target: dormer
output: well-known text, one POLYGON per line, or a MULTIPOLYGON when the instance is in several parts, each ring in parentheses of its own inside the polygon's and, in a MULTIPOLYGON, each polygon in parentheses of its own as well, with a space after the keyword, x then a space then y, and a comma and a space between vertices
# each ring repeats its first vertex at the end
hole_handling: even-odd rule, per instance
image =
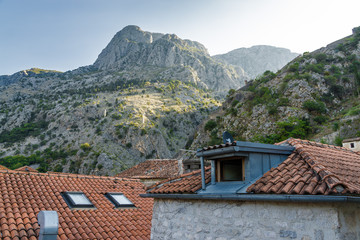
POLYGON ((199 149, 196 154, 200 159, 203 164, 207 160, 211 162, 211 182, 207 186, 205 183, 205 178, 204 167, 202 167, 203 178, 202 189, 198 194, 211 194, 215 193, 219 194, 232 193, 240 193, 246 190, 247 187, 272 168, 277 166, 286 159, 294 151, 294 147, 287 145, 275 145, 238 141, 199 149))

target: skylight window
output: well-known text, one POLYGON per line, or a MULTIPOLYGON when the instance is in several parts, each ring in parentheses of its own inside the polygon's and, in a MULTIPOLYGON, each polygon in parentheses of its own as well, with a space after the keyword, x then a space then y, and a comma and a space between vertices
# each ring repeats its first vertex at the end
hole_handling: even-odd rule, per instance
POLYGON ((120 193, 106 193, 105 196, 114 204, 116 208, 127 207, 134 207, 134 205, 124 194, 120 193))
POLYGON ((65 201, 69 206, 71 208, 94 208, 94 206, 91 202, 86 196, 83 192, 63 192, 62 195, 65 201))

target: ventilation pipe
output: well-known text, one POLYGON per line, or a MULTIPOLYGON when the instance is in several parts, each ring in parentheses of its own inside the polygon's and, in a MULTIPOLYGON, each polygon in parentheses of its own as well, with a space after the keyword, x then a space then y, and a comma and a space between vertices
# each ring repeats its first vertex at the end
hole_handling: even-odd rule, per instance
POLYGON ((206 189, 205 178, 205 170, 204 157, 200 157, 201 165, 201 172, 202 186, 202 190, 205 190, 206 189))
POLYGON ((57 240, 59 222, 58 217, 58 215, 56 211, 40 211, 37 218, 38 218, 38 222, 40 226, 39 240, 57 240))

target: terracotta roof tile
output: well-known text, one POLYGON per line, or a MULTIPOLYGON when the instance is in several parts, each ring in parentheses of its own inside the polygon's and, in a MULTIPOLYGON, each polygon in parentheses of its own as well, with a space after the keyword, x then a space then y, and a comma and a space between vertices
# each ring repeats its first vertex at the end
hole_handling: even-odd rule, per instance
POLYGON ((59 230, 58 239, 104 239, 112 237, 120 236, 120 233, 126 231, 126 237, 134 237, 144 239, 150 239, 150 234, 153 200, 148 198, 141 198, 139 194, 145 193, 144 185, 137 180, 92 176, 68 174, 57 174, 4 170, 0 170, 0 227, 3 239, 37 239, 40 229, 37 219, 38 211, 45 210, 53 210, 58 212, 59 220, 59 230), (70 209, 60 193, 68 191, 82 191, 96 207, 96 209, 70 209), (104 196, 105 192, 119 192, 124 193, 129 200, 133 202, 136 207, 129 209, 116 209, 112 203, 104 196), (120 223, 124 229, 120 231, 112 225, 116 222, 120 223))
POLYGON ((273 193, 296 194, 332 194, 347 193, 360 194, 360 158, 359 154, 350 150, 340 147, 305 140, 295 139, 289 139, 282 143, 287 143, 295 147, 295 152, 289 156, 286 160, 277 167, 272 169, 247 189, 248 192, 259 193, 273 193), (279 183, 279 189, 273 189, 270 185, 275 183, 279 183), (286 167, 293 162, 292 168, 286 167), (271 176, 271 178, 266 178, 266 176, 271 176))
MULTIPOLYGON (((149 187, 148 190, 149 193, 194 193, 201 188, 201 169, 190 173, 184 174, 179 177, 174 178, 165 180, 154 185, 149 187)), ((210 171, 210 167, 206 167, 205 170, 206 169, 205 173, 206 183, 209 183, 211 174, 210 171)))
MULTIPOLYGON (((360 153, 349 150, 345 148, 305 140, 295 139, 289 139, 278 144, 289 144, 295 147, 294 152, 276 168, 272 168, 253 184, 247 188, 247 192, 265 194, 320 194, 324 195, 333 194, 360 194, 360 153)), ((148 188, 147 193, 169 194, 182 193, 194 193, 201 188, 201 175, 199 170, 191 173, 165 180, 148 188)), ((216 148, 228 147, 232 144, 224 144, 203 148, 204 151, 216 148)), ((206 182, 210 182, 210 168, 206 169, 206 182)))
POLYGON ((179 168, 178 160, 168 159, 151 159, 141 163, 118 174, 117 177, 126 178, 148 179, 150 178, 165 179, 174 177, 179 176, 181 172, 181 168, 179 168))
POLYGON ((31 167, 27 166, 22 166, 24 167, 21 167, 14 170, 16 171, 31 172, 38 172, 38 171, 31 167))
POLYGON ((0 165, 0 170, 11 170, 6 167, 2 165, 0 165))

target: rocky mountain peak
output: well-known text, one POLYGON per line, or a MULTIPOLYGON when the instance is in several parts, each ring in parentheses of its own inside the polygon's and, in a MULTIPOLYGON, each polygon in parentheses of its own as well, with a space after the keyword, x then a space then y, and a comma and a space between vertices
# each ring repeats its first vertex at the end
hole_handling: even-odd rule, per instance
POLYGON ((115 35, 112 41, 125 40, 132 41, 140 43, 150 43, 153 41, 151 33, 143 31, 140 27, 133 25, 129 25, 124 28, 115 35))
POLYGON ((184 40, 174 34, 163 34, 146 32, 135 26, 127 26, 115 35, 108 45, 100 54, 93 66, 98 69, 116 71, 125 69, 132 72, 134 68, 138 68, 145 65, 149 71, 158 75, 150 74, 137 72, 139 79, 152 78, 163 78, 167 79, 176 77, 198 85, 204 88, 213 90, 224 96, 228 89, 233 88, 237 88, 243 85, 245 76, 241 73, 237 73, 232 67, 227 67, 211 58, 206 48, 200 43, 189 40, 184 40))
POLYGON ((173 34, 152 33, 144 31, 138 26, 131 25, 124 28, 116 34, 104 50, 100 54, 94 64, 95 67, 102 69, 115 69, 119 67, 123 67, 137 65, 141 64, 161 66, 162 67, 168 67, 168 64, 158 64, 161 63, 172 63, 169 65, 174 65, 173 62, 182 62, 183 60, 177 60, 173 59, 173 56, 181 57, 182 53, 186 51, 192 55, 196 52, 210 57, 206 49, 202 44, 188 40, 184 40, 173 34), (158 56, 155 57, 162 60, 160 61, 154 61, 154 54, 158 56))

